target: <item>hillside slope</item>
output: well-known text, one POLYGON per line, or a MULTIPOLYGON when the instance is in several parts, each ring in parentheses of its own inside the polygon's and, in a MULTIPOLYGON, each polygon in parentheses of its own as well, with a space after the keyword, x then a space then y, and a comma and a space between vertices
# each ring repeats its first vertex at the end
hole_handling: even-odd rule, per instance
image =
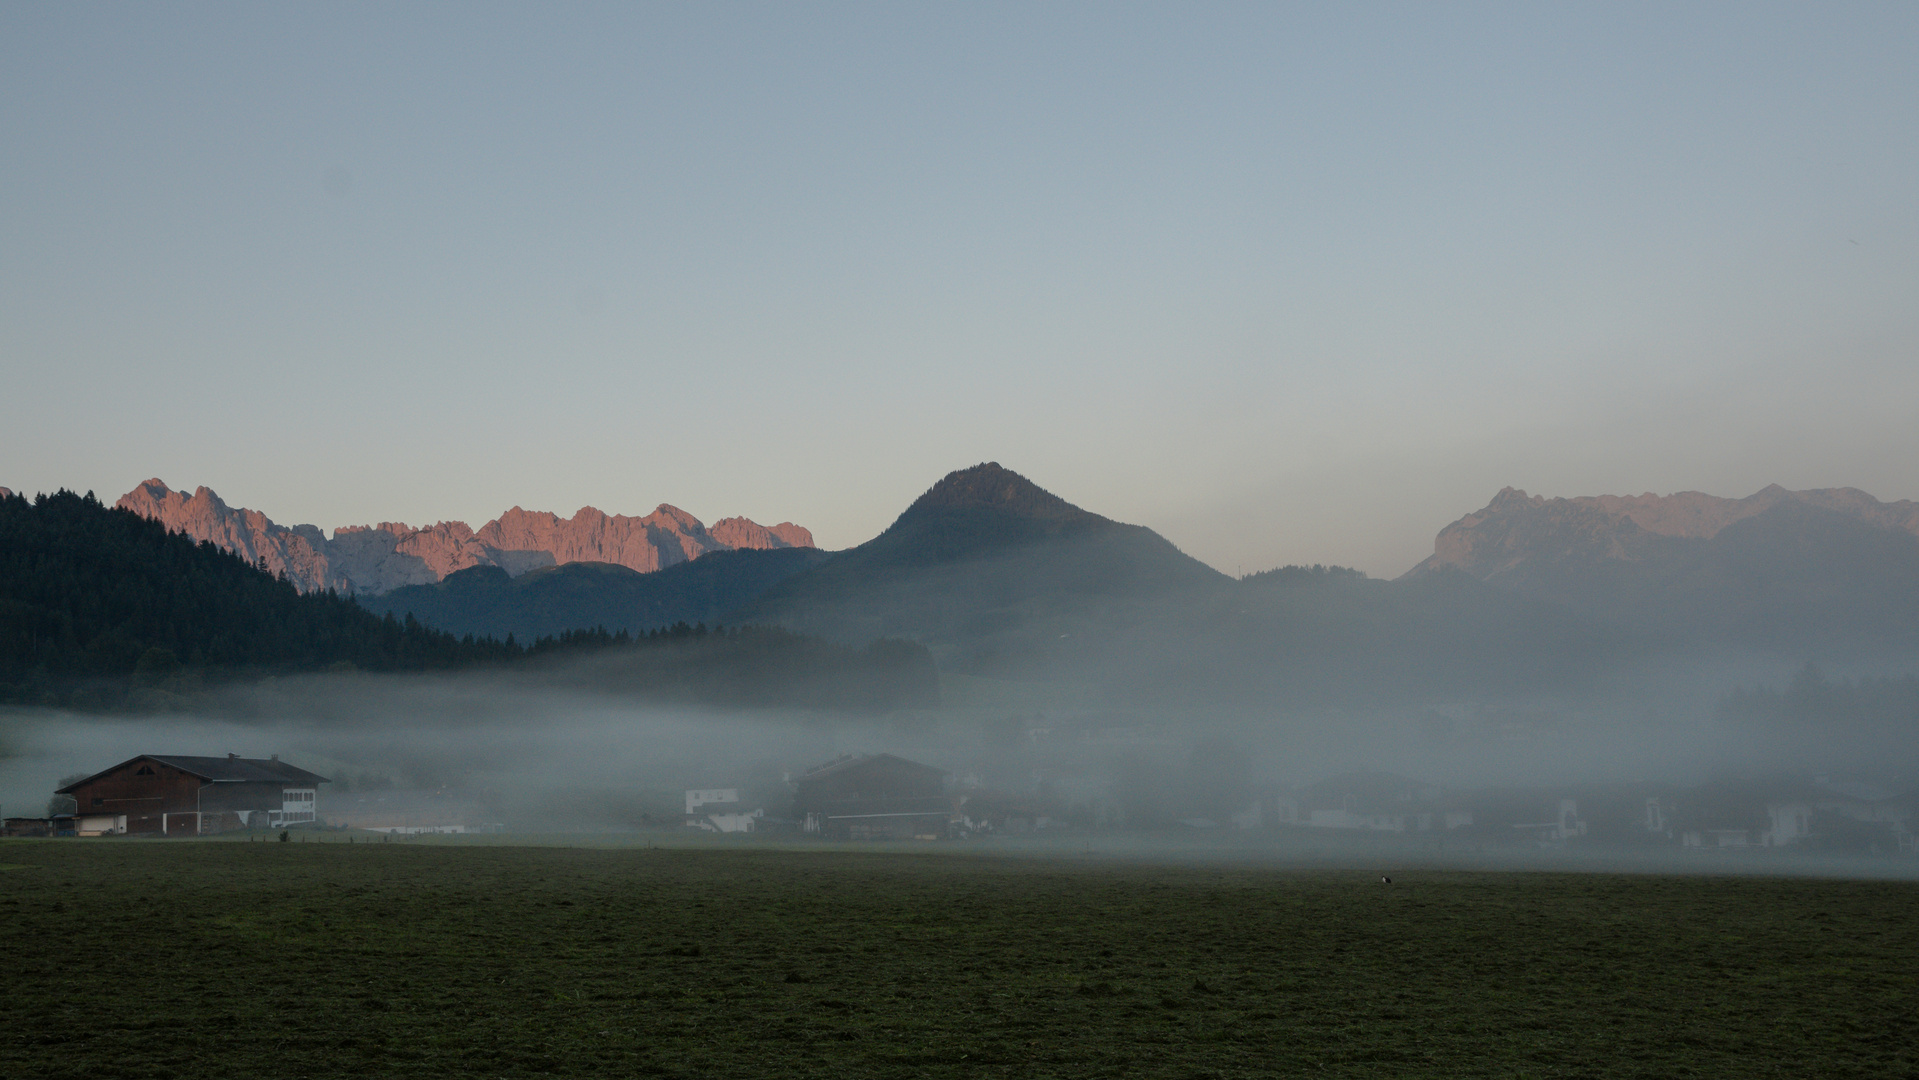
POLYGON ((603 562, 576 562, 534 570, 514 578, 495 566, 478 566, 453 573, 437 584, 406 587, 360 601, 374 613, 416 616, 421 622, 456 633, 501 637, 512 634, 521 641, 578 628, 595 627, 639 633, 679 623, 714 625, 782 580, 828 558, 812 547, 783 549, 715 551, 649 574, 603 562))
POLYGON ((452 667, 503 656, 494 642, 468 642, 413 624, 385 620, 334 594, 297 592, 290 583, 206 542, 199 543, 129 511, 108 508, 91 498, 63 492, 29 501, 17 496, 0 498, 0 697, 38 702, 49 692, 57 699, 79 681, 145 676, 158 680, 182 669, 309 670, 345 661, 361 669, 394 671, 452 667))

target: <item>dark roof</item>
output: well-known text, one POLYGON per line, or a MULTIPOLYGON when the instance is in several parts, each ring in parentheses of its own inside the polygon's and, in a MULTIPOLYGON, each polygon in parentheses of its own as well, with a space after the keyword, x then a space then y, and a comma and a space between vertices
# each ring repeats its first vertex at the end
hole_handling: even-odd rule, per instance
POLYGON ((242 782, 266 782, 327 783, 328 779, 275 759, 248 759, 230 755, 218 756, 141 755, 58 789, 57 794, 67 794, 87 783, 141 761, 152 761, 167 765, 211 783, 242 782))
POLYGON ((829 763, 819 766, 796 778, 795 783, 816 780, 851 769, 885 763, 889 763, 944 776, 944 771, 934 767, 914 762, 889 754, 872 755, 848 755, 829 763))

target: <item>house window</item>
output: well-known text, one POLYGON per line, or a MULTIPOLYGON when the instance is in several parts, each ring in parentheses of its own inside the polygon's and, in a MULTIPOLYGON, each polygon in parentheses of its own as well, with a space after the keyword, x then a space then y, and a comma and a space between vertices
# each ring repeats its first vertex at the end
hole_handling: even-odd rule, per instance
POLYGON ((149 765, 144 765, 136 771, 135 775, 142 776, 148 776, 155 775, 154 770, 149 765))
POLYGON ((96 796, 91 798, 91 805, 95 807, 103 806, 104 802, 104 798, 102 797, 96 796))
POLYGON ((275 825, 297 822, 311 822, 316 820, 315 803, 315 791, 311 789, 284 789, 282 795, 283 800, 281 810, 271 817, 275 825))

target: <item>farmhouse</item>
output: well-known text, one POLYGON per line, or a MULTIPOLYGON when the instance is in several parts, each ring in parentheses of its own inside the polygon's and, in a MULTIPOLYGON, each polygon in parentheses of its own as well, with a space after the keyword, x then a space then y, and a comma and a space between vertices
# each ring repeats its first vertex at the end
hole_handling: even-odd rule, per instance
POLYGON ((141 755, 57 790, 76 799, 76 831, 168 835, 199 835, 246 827, 275 827, 317 820, 317 786, 329 780, 280 761, 277 754, 268 759, 248 759, 229 754, 224 757, 141 755))
POLYGON ((803 821, 805 832, 851 839, 912 838, 944 838, 954 815, 953 801, 946 793, 944 771, 889 754, 845 756, 796 777, 795 816, 803 821))

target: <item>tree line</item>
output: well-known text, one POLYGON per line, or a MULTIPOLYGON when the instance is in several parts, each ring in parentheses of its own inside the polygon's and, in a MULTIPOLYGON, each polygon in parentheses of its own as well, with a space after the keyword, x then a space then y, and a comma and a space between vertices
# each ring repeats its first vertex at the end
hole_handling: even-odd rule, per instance
POLYGON ((144 688, 180 688, 271 674, 321 671, 422 672, 494 667, 551 673, 558 658, 605 654, 623 662, 600 665, 596 678, 641 695, 770 701, 806 682, 805 703, 836 704, 855 699, 881 705, 916 703, 927 696, 934 675, 924 647, 898 641, 855 650, 776 630, 679 624, 638 634, 586 627, 524 642, 449 633, 423 624, 411 614, 377 616, 334 590, 300 593, 284 576, 129 511, 103 505, 92 495, 62 490, 51 495, 0 497, 0 703, 112 708, 136 705, 144 688), (853 689, 837 696, 815 692, 828 675, 853 689), (811 666, 810 683, 792 675, 811 666))
POLYGON ((1782 688, 1762 687, 1732 690, 1720 700, 1716 713, 1721 721, 1743 725, 1803 727, 1837 729, 1873 727, 1919 729, 1919 676, 1850 678, 1826 678, 1818 666, 1808 662, 1782 688))

